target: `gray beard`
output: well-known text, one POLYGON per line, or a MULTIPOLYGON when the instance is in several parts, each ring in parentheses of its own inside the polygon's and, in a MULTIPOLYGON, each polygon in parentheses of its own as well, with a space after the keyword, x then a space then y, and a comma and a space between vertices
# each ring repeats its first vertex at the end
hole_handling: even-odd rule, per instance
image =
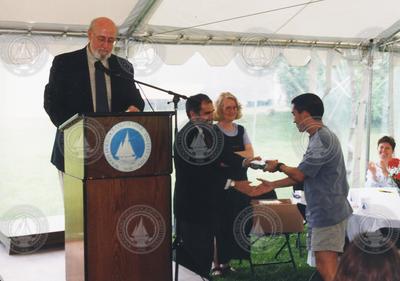
POLYGON ((111 55, 111 53, 110 53, 107 55, 103 57, 97 52, 99 51, 94 51, 93 54, 93 56, 97 59, 102 61, 108 59, 111 55))

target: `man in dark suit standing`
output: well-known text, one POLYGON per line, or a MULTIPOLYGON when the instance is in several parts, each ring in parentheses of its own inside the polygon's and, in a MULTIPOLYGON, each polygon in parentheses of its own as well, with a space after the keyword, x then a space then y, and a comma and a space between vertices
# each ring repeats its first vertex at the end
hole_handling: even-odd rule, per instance
MULTIPOLYGON (((57 128, 64 122, 77 113, 108 112, 133 112, 142 111, 144 107, 144 102, 133 82, 133 65, 126 60, 111 54, 117 37, 117 28, 113 21, 104 17, 93 19, 90 25, 88 32, 89 43, 85 48, 72 52, 59 55, 54 58, 50 72, 49 81, 45 88, 44 97, 44 107, 52 122, 57 128)), ((64 148, 63 133, 57 129, 56 137, 52 152, 51 161, 59 171, 64 172, 64 148)))

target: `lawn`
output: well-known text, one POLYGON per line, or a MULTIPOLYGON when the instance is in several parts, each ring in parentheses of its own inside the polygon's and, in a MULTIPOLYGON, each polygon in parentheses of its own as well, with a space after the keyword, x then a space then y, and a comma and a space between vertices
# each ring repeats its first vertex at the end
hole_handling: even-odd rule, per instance
MULTIPOLYGON (((304 231, 301 235, 301 249, 302 255, 300 255, 300 249, 296 245, 297 234, 292 234, 290 240, 293 254, 297 268, 298 269, 293 268, 292 264, 283 264, 256 266, 252 275, 248 261, 241 261, 235 260, 230 263, 237 271, 237 272, 227 274, 227 276, 215 278, 215 281, 239 281, 243 280, 266 281, 308 281, 316 269, 307 265, 307 253, 305 247, 305 234, 304 231)), ((280 261, 285 261, 289 259, 287 247, 281 252, 277 259, 274 258, 279 249, 284 242, 284 236, 272 238, 265 237, 260 239, 264 239, 262 247, 265 251, 256 254, 252 254, 252 259, 253 263, 260 263, 280 261)))

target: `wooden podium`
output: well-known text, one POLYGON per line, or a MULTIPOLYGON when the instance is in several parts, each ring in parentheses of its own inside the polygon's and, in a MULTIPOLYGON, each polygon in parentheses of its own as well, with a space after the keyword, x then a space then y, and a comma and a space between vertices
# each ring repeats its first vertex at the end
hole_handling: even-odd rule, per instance
POLYGON ((171 182, 170 175, 172 171, 172 112, 147 113, 100 114, 76 115, 61 126, 64 131, 65 174, 64 179, 66 275, 66 281, 172 281, 171 226, 171 182))

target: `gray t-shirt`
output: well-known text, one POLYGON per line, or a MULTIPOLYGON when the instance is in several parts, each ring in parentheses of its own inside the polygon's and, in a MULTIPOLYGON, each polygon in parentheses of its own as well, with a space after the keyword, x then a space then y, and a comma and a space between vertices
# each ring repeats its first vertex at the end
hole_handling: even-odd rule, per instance
POLYGON ((343 155, 339 141, 336 135, 323 125, 314 135, 310 136, 309 143, 306 151, 301 162, 298 167, 305 175, 304 186, 305 197, 307 202, 306 215, 308 223, 310 227, 322 227, 335 225, 345 219, 352 213, 352 209, 347 199, 349 187, 346 177, 346 172, 343 155))

